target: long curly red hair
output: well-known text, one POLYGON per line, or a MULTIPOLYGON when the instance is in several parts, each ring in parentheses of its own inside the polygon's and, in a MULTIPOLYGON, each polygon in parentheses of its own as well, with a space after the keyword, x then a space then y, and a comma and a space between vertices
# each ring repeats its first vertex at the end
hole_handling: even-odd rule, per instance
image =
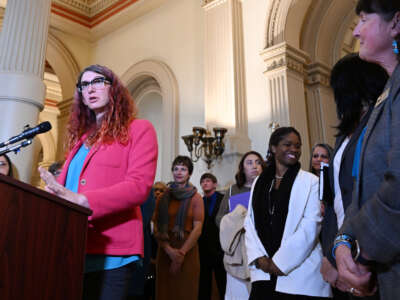
POLYGON ((78 77, 70 118, 67 128, 68 138, 66 147, 69 152, 85 133, 90 133, 85 143, 89 145, 108 144, 117 141, 122 144, 127 144, 129 136, 129 124, 137 117, 137 108, 128 90, 114 72, 104 66, 98 65, 92 65, 85 68, 78 77), (109 91, 109 98, 108 109, 103 118, 101 125, 97 128, 95 113, 86 106, 82 101, 83 97, 79 89, 80 82, 83 75, 86 71, 91 71, 103 75, 111 84, 109 91))

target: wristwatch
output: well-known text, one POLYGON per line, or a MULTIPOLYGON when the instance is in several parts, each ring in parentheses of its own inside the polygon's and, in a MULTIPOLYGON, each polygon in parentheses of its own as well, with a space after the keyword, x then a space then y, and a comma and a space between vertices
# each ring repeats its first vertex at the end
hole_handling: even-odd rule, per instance
POLYGON ((368 260, 362 257, 358 240, 354 239, 350 236, 345 234, 341 234, 336 237, 332 251, 332 254, 335 259, 335 251, 338 246, 343 244, 347 246, 351 251, 352 256, 354 260, 355 261, 363 265, 368 266, 374 266, 375 262, 371 260, 368 260))
POLYGON ((375 261, 366 259, 360 255, 359 255, 356 260, 356 261, 362 265, 370 267, 374 267, 375 265, 375 261))

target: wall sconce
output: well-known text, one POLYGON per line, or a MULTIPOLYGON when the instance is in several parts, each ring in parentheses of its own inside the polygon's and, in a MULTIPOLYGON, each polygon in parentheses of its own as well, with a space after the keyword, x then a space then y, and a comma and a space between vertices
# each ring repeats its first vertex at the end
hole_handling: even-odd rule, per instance
POLYGON ((211 133, 204 128, 200 127, 192 127, 193 134, 189 135, 182 136, 183 141, 184 141, 190 154, 191 159, 194 163, 198 161, 200 157, 204 160, 207 164, 208 169, 210 169, 212 162, 217 159, 221 157, 225 149, 225 146, 223 142, 223 139, 227 130, 226 128, 217 127, 213 128, 214 136, 211 136, 211 133))

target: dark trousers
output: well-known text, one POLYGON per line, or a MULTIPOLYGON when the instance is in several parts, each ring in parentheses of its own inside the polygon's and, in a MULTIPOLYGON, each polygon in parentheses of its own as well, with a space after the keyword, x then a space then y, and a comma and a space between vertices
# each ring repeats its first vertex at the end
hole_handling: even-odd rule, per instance
POLYGON ((251 292, 249 300, 264 300, 264 299, 283 300, 326 300, 330 298, 313 297, 311 296, 285 294, 275 291, 276 281, 277 280, 276 276, 271 276, 272 281, 257 281, 253 282, 251 288, 251 292))
POLYGON ((375 295, 367 297, 356 297, 349 293, 343 292, 335 288, 332 289, 333 293, 333 297, 332 300, 380 300, 379 293, 378 291, 375 295))
POLYGON ((351 300, 352 298, 351 294, 343 292, 338 289, 334 288, 332 288, 333 296, 333 300, 351 300))
POLYGON ((83 296, 82 300, 126 300, 128 292, 128 286, 131 281, 132 276, 134 269, 136 266, 136 261, 129 264, 116 269, 108 270, 104 270, 95 272, 85 273, 84 278, 83 296))
POLYGON ((225 299, 224 298, 226 286, 226 272, 223 263, 223 256, 214 257, 216 256, 211 257, 202 255, 200 253, 200 270, 199 287, 199 291, 198 300, 211 300, 212 284, 212 275, 214 271, 214 273, 219 295, 221 300, 225 299))

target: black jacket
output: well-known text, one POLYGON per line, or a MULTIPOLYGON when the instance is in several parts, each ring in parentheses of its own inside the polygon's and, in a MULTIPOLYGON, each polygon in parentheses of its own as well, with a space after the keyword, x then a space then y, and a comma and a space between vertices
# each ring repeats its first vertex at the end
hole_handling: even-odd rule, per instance
MULTIPOLYGON (((331 158, 329 170, 329 183, 332 194, 328 199, 324 199, 325 207, 325 215, 322 223, 321 236, 321 244, 323 249, 323 253, 334 266, 337 264, 331 254, 333 243, 338 231, 337 217, 334 208, 334 185, 333 162, 337 152, 346 137, 344 136, 339 136, 336 140, 334 153, 331 158)), ((341 191, 344 211, 348 208, 352 200, 352 195, 354 182, 352 175, 353 161, 356 148, 359 137, 363 129, 366 125, 372 111, 372 107, 362 119, 359 125, 351 137, 343 152, 339 174, 339 183, 341 191)))
POLYGON ((222 251, 219 239, 219 228, 217 227, 215 219, 224 195, 218 192, 215 192, 217 196, 216 200, 211 216, 209 216, 208 211, 207 203, 205 203, 204 208, 204 221, 201 235, 198 241, 199 246, 200 256, 223 256, 223 251, 222 251))

